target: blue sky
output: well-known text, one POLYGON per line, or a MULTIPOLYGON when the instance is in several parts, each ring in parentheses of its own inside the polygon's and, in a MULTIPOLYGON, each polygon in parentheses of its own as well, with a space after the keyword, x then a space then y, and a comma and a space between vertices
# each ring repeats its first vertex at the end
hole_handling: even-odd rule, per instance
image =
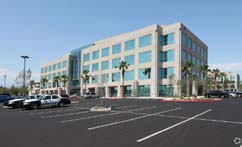
POLYGON ((27 62, 27 67, 31 68, 33 72, 32 79, 39 80, 40 65, 62 56, 73 49, 83 46, 89 43, 115 35, 131 31, 153 24, 158 24, 165 25, 180 21, 182 22, 204 42, 209 46, 209 64, 213 67, 217 67, 224 71, 228 70, 242 74, 242 39, 241 35, 242 31, 242 0, 202 0, 198 1, 190 0, 149 0, 145 1, 137 0, 65 0, 0 0, 0 85, 3 85, 3 75, 7 74, 7 81, 8 85, 14 84, 13 80, 19 71, 23 69, 23 60, 19 57, 22 55, 27 55, 31 57, 27 62))

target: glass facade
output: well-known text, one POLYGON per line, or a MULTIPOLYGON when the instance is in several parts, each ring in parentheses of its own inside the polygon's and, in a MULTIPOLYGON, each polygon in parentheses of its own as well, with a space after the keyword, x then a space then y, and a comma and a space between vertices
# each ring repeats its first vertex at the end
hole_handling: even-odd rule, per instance
POLYGON ((150 96, 150 85, 140 85, 142 86, 138 86, 138 96, 143 97, 150 96))
POLYGON ((105 70, 109 69, 109 61, 102 61, 101 64, 101 70, 105 70))
POLYGON ((98 75, 95 75, 91 77, 91 83, 93 84, 97 84, 98 82, 98 75))
POLYGON ((151 51, 149 51, 145 52, 139 53, 139 64, 150 62, 151 62, 151 51))
POLYGON ((151 77, 151 68, 145 68, 143 69, 139 69, 138 74, 139 81, 140 80, 150 79, 151 77))
POLYGON ((49 66, 49 69, 47 70, 52 71, 52 66, 49 66))
POLYGON ((132 70, 130 71, 125 71, 124 76, 124 80, 127 81, 133 81, 134 79, 134 71, 132 70))
POLYGON ((63 64, 63 68, 67 67, 67 61, 63 61, 62 66, 63 64))
POLYGON ((53 65, 53 70, 56 70, 56 64, 53 65))
POLYGON ((62 62, 58 63, 57 68, 60 69, 62 68, 61 63, 62 62))
POLYGON ((168 50, 170 51, 160 52, 160 62, 170 62, 174 61, 174 51, 172 50, 168 50))
POLYGON ((90 66, 89 65, 85 65, 84 67, 83 65, 83 70, 90 71, 90 66))
POLYGON ((130 56, 125 56, 125 58, 124 59, 126 63, 127 61, 127 64, 132 65, 136 64, 134 63, 134 59, 135 61, 134 55, 128 55, 130 56))
POLYGON ((99 63, 96 63, 92 64, 92 72, 98 71, 99 69, 99 63))
POLYGON ((173 73, 174 75, 174 68, 172 67, 168 67, 170 68, 161 68, 160 71, 160 78, 163 79, 169 78, 173 73))
POLYGON ((132 91, 132 86, 130 85, 126 86, 124 86, 124 96, 129 97, 131 97, 132 91))
POLYGON ((148 35, 147 35, 139 38, 139 48, 151 45, 151 38, 152 40, 151 35, 152 34, 148 35))
POLYGON ((111 97, 117 97, 118 89, 118 87, 116 85, 115 87, 111 87, 110 89, 111 93, 111 97))
POLYGON ((173 93, 174 89, 172 85, 159 85, 159 96, 173 96, 173 93))
POLYGON ((187 52, 184 50, 182 50, 182 62, 186 62, 187 60, 187 52))
POLYGON ((190 37, 188 37, 187 40, 187 48, 192 49, 192 41, 190 37))
POLYGON ((101 77, 101 82, 104 83, 108 83, 109 81, 109 74, 102 74, 101 77))
POLYGON ((62 75, 67 75, 67 71, 65 69, 63 72, 62 70, 62 75))
POLYGON ((113 45, 112 48, 112 54, 117 54, 121 52, 121 44, 116 44, 118 45, 113 45))
POLYGON ((165 36, 160 36, 160 40, 159 38, 160 42, 160 45, 167 45, 174 44, 174 33, 170 33, 172 34, 163 35, 165 36))
POLYGON ((83 57, 83 62, 91 61, 90 60, 90 54, 88 53, 89 54, 85 54, 83 57))
POLYGON ((116 72, 118 73, 112 73, 112 82, 120 82, 120 72, 116 72))
POLYGON ((128 40, 130 41, 126 41, 125 44, 125 51, 127 51, 135 49, 135 40, 128 40))
POLYGON ((102 51, 102 57, 110 56, 109 55, 109 47, 105 48, 103 48, 102 51))
POLYGON ((184 33, 182 33, 182 45, 186 46, 187 44, 187 35, 184 33))
POLYGON ((94 60, 99 58, 99 50, 95 51, 92 53, 92 59, 94 60))
POLYGON ((120 62, 121 62, 121 58, 114 58, 116 59, 112 59, 112 68, 114 68, 118 67, 120 62))

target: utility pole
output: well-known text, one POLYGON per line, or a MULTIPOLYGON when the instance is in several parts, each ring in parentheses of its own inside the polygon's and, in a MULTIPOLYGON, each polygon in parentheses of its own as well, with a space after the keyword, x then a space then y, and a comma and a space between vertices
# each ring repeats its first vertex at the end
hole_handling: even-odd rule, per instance
POLYGON ((26 78, 25 80, 26 76, 26 70, 25 72, 26 68, 26 59, 30 58, 27 56, 22 56, 20 57, 24 59, 24 63, 23 76, 23 95, 25 95, 25 86, 26 84, 25 82, 26 78))

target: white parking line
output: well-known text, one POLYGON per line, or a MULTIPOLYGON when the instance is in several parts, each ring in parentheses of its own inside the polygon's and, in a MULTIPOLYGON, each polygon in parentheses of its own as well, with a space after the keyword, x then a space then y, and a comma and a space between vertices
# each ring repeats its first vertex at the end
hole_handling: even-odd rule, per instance
POLYGON ((151 109, 156 108, 156 106, 151 106, 153 107, 148 107, 137 109, 125 111, 122 111, 113 113, 98 115, 86 117, 84 117, 73 119, 60 121, 60 123, 64 123, 76 121, 82 120, 95 118, 107 116, 115 115, 124 113, 137 111, 151 109))
POLYGON ((194 116, 183 121, 179 123, 173 125, 167 128, 152 134, 143 138, 136 140, 137 143, 138 141, 138 143, 148 139, 152 137, 162 133, 175 127, 187 122, 192 120, 195 119, 195 118, 205 114, 211 111, 213 109, 210 109, 194 116))
POLYGON ((128 105, 130 106, 125 106, 115 107, 116 109, 125 108, 134 107, 138 105, 128 105))
POLYGON ((88 128, 88 130, 92 130, 101 128, 110 126, 123 123, 132 121, 148 117, 160 114, 169 112, 181 109, 180 107, 178 108, 167 110, 160 112, 152 114, 150 114, 142 116, 129 119, 121 121, 111 123, 98 126, 94 127, 88 128))
POLYGON ((82 109, 86 110, 84 109, 91 109, 87 107, 75 107, 77 108, 73 108, 61 110, 45 111, 43 112, 44 111, 40 112, 29 113, 29 115, 35 115, 42 114, 46 114, 58 112, 64 112, 78 110, 84 110, 82 109))
POLYGON ((81 112, 76 112, 72 113, 60 114, 47 116, 40 117, 43 118, 51 118, 64 116, 68 116, 75 115, 82 114, 90 112, 91 111, 83 111, 81 112))

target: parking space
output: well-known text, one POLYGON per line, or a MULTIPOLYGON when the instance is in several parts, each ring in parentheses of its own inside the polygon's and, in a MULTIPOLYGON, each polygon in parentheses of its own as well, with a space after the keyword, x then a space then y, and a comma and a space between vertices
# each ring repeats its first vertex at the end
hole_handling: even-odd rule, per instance
POLYGON ((94 106, 100 105, 101 101, 97 99, 85 100, 77 104, 72 104, 66 107, 56 108, 39 109, 35 110, 7 109, 0 108, 0 130, 1 142, 6 146, 12 146, 16 145, 27 146, 67 146, 71 144, 73 146, 115 146, 119 147, 128 146, 149 146, 156 147, 165 146, 169 147, 182 146, 236 146, 232 140, 236 137, 242 138, 242 121, 241 117, 242 107, 242 99, 229 99, 218 102, 204 103, 183 103, 161 102, 158 100, 133 100, 129 99, 123 100, 106 100, 105 104, 113 108, 112 112, 90 112, 89 109, 94 106), (11 137, 16 137, 15 142, 11 142, 11 137))

